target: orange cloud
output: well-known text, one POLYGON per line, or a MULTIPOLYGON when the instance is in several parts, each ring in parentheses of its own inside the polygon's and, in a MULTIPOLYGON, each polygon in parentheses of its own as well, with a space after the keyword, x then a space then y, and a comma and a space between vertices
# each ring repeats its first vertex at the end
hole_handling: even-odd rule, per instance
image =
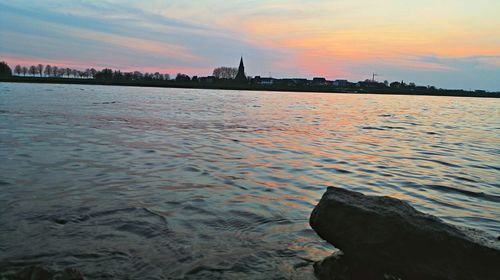
MULTIPOLYGON (((366 19, 358 18, 352 21, 337 12, 329 15, 317 12, 315 17, 299 17, 280 16, 274 17, 256 16, 247 20, 242 24, 250 42, 273 49, 284 49, 292 51, 293 55, 290 60, 296 67, 307 69, 311 74, 333 76, 347 73, 341 70, 348 66, 373 63, 415 69, 438 71, 453 71, 451 67, 437 63, 411 60, 411 57, 430 55, 452 58, 476 56, 500 56, 500 29, 495 28, 495 22, 487 19, 478 25, 476 18, 463 19, 448 15, 437 16, 430 11, 425 11, 418 17, 410 12, 407 19, 404 14, 396 14, 390 19, 380 20, 374 9, 371 15, 368 9, 360 10, 360 15, 365 15, 366 19)), ((323 6, 331 11, 331 7, 323 6)), ((495 65, 494 61, 488 65, 495 65)))

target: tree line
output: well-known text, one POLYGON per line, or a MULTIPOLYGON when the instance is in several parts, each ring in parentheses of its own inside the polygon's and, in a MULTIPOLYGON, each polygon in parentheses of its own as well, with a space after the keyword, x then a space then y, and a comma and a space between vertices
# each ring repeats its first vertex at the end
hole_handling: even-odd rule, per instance
POLYGON ((85 78, 94 78, 98 71, 93 68, 89 68, 83 71, 75 69, 48 65, 39 64, 37 65, 26 66, 16 65, 14 68, 14 74, 18 76, 27 76, 37 77, 35 76, 44 77, 62 77, 85 78))
POLYGON ((157 72, 153 73, 143 73, 138 71, 128 72, 122 72, 119 70, 114 70, 107 68, 100 71, 93 68, 88 68, 84 70, 73 69, 66 67, 61 67, 49 65, 38 64, 38 65, 25 66, 17 65, 14 68, 13 74, 20 76, 42 77, 63 78, 97 79, 102 80, 170 80, 170 75, 157 72))
MULTIPOLYGON (((30 81, 30 78, 55 78, 86 79, 105 80, 112 81, 116 80, 131 81, 153 81, 154 84, 158 81, 173 81, 181 83, 224 84, 231 84, 234 80, 238 72, 238 68, 226 67, 219 67, 214 69, 211 76, 206 77, 190 76, 179 72, 172 80, 169 74, 163 74, 158 72, 152 73, 143 73, 139 71, 127 72, 106 68, 99 71, 93 68, 89 68, 82 70, 75 69, 42 64, 27 66, 16 65, 13 71, 6 62, 0 60, 0 78, 11 78, 13 74, 19 76, 26 76, 30 81)), ((350 82, 346 80, 329 81, 324 78, 317 77, 312 80, 302 79, 284 79, 262 78, 258 76, 249 80, 247 84, 258 85, 266 85, 276 87, 293 87, 297 88, 318 87, 326 88, 330 86, 337 89, 356 92, 379 91, 408 90, 412 92, 416 91, 421 92, 429 92, 444 91, 433 86, 419 86, 412 82, 408 83, 402 81, 388 82, 390 81, 379 82, 372 79, 357 82, 350 82), (266 84, 262 83, 263 79, 270 83, 266 84)), ((474 93, 484 93, 485 91, 479 90, 474 93)), ((461 91, 449 91, 455 94, 461 91)))
MULTIPOLYGON (((161 73, 157 72, 153 73, 143 73, 139 71, 125 72, 106 68, 99 71, 94 68, 88 68, 84 70, 80 70, 67 67, 61 67, 48 64, 46 65, 40 64, 28 66, 16 65, 13 70, 3 61, 2 67, 4 68, 5 75, 9 76, 13 74, 17 76, 56 78, 75 78, 86 79, 109 80, 131 80, 135 81, 146 80, 153 80, 164 81, 171 80, 169 73, 161 73)), ((238 68, 226 67, 218 67, 213 70, 212 77, 218 80, 230 80, 235 78, 238 72, 238 68)), ((183 82, 198 81, 198 77, 196 76, 191 77, 187 74, 179 73, 174 77, 175 81, 183 82)))
POLYGON ((114 70, 107 68, 97 72, 93 77, 98 80, 133 80, 137 81, 142 80, 156 80, 163 81, 170 80, 170 75, 166 73, 164 74, 158 72, 152 73, 143 73, 139 71, 127 72, 123 72, 119 70, 114 70))

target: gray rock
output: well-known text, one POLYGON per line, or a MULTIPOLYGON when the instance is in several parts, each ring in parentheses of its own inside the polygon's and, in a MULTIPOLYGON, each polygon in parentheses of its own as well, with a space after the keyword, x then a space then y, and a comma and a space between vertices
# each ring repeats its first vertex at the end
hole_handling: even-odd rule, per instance
POLYGON ((319 236, 343 251, 343 256, 323 261, 315 266, 316 273, 320 279, 467 279, 500 279, 500 252, 496 239, 476 230, 463 230, 443 222, 437 218, 417 211, 408 204, 395 198, 371 196, 338 188, 329 187, 319 203, 312 212, 309 223, 319 236), (366 274, 359 276, 361 270, 366 274))

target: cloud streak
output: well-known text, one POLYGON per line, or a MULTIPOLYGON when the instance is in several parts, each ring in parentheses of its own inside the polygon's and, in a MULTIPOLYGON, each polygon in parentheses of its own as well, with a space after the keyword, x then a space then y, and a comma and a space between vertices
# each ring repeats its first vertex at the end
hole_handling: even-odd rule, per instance
POLYGON ((406 1, 384 0, 379 1, 315 0, 305 2, 293 0, 247 1, 232 1, 225 3, 216 0, 186 1, 134 1, 128 0, 82 1, 31 1, 20 0, 0 4, 0 56, 11 64, 32 59, 34 64, 39 61, 70 62, 77 65, 92 64, 87 66, 102 67, 107 66, 124 69, 183 71, 189 74, 208 75, 214 67, 236 65, 240 56, 244 54, 249 74, 288 77, 311 76, 324 76, 331 78, 365 79, 373 72, 381 73, 381 79, 410 80, 424 84, 432 82, 443 87, 458 85, 468 88, 500 90, 500 82, 491 77, 497 76, 500 68, 500 25, 495 12, 500 9, 500 3, 496 1, 478 0, 474 2, 458 0, 429 1, 406 1))

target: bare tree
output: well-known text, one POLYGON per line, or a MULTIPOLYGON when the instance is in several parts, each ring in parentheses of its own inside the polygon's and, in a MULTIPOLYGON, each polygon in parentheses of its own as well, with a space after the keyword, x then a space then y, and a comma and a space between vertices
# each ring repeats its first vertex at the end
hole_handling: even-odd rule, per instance
POLYGON ((218 67, 213 70, 213 76, 219 79, 234 79, 236 76, 238 72, 238 70, 237 68, 227 67, 218 67))
POLYGON ((87 79, 88 78, 91 76, 91 69, 87 68, 84 73, 84 75, 87 79))
POLYGON ((22 67, 22 72, 25 77, 28 72, 28 68, 25 66, 22 67))
POLYGON ((64 68, 59 68, 57 74, 58 77, 63 77, 66 72, 66 69, 64 68))
POLYGON ((22 67, 20 65, 16 65, 14 71, 14 72, 16 75, 20 75, 22 72, 22 67))
POLYGON ((29 69, 29 73, 31 76, 35 76, 37 73, 37 68, 33 65, 32 66, 31 65, 29 69))
POLYGON ((45 67, 44 74, 48 77, 50 77, 52 73, 52 69, 51 65, 46 65, 45 67))
POLYGON ((42 64, 38 64, 37 67, 37 72, 40 76, 41 78, 43 74, 44 66, 42 64))
POLYGON ((55 77, 57 77, 59 72, 59 68, 57 66, 53 66, 52 69, 52 75, 55 77))

